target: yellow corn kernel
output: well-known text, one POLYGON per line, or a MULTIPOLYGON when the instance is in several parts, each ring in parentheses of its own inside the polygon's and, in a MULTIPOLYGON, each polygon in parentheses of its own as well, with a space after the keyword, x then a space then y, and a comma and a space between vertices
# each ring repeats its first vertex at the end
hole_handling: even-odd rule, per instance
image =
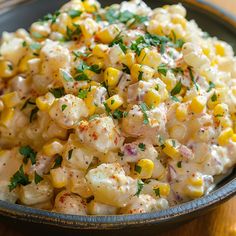
POLYGON ((104 79, 107 84, 110 88, 114 88, 117 85, 122 74, 123 73, 119 70, 111 67, 109 67, 105 70, 104 75, 104 79))
POLYGON ((163 24, 156 20, 150 20, 148 26, 148 28, 147 29, 150 34, 154 34, 162 36, 163 34, 164 36, 164 34, 163 30, 164 26, 163 24))
POLYGON ((174 159, 176 159, 180 158, 181 155, 180 154, 179 150, 177 149, 177 145, 178 145, 177 141, 172 139, 167 139, 166 141, 165 139, 164 145, 163 152, 167 155, 174 159))
POLYGON ((3 78, 4 79, 12 77, 15 73, 15 69, 14 71, 13 66, 11 62, 3 60, 1 60, 0 63, 0 78, 3 78))
POLYGON ((177 107, 176 112, 176 116, 177 120, 182 121, 186 120, 186 119, 188 115, 188 110, 186 105, 185 104, 181 104, 177 107))
POLYGON ((166 86, 166 88, 170 93, 171 91, 175 86, 176 84, 176 80, 171 77, 167 76, 162 76, 162 80, 165 84, 166 86))
POLYGON ((153 172, 154 166, 154 164, 152 160, 148 159, 143 159, 139 160, 135 168, 135 171, 138 172, 138 176, 142 179, 146 179, 151 178, 153 172))
POLYGON ((227 104, 224 104, 220 103, 222 104, 217 104, 214 109, 213 111, 213 115, 216 117, 222 117, 228 113, 228 108, 227 104))
POLYGON ((98 32, 97 33, 96 35, 99 40, 103 43, 107 44, 111 43, 120 32, 120 29, 116 26, 113 24, 114 25, 110 25, 107 27, 98 32))
POLYGON ((87 1, 83 1, 83 5, 86 12, 91 13, 92 13, 98 10, 100 6, 99 5, 97 1, 85 0, 87 1))
POLYGON ((87 97, 83 99, 85 100, 84 101, 89 111, 89 114, 90 116, 93 115, 96 109, 96 105, 94 103, 94 98, 96 91, 96 87, 93 86, 91 89, 92 90, 87 93, 87 97))
POLYGON ((25 56, 21 59, 21 60, 18 67, 18 71, 22 73, 26 71, 27 71, 28 67, 28 61, 33 58, 34 58, 34 56, 29 54, 25 56))
POLYGON ((14 107, 22 101, 20 99, 17 92, 10 92, 12 93, 3 94, 5 95, 1 96, 1 99, 6 107, 9 108, 10 108, 14 107))
POLYGON ((211 100, 213 99, 208 99, 207 104, 208 109, 212 109, 210 110, 214 109, 217 104, 219 104, 219 103, 218 99, 214 101, 211 100))
POLYGON ((54 156, 56 154, 61 154, 63 149, 63 142, 57 139, 54 139, 43 146, 43 150, 44 154, 50 157, 54 156))
POLYGON ((131 77, 134 83, 135 82, 136 82, 140 80, 144 80, 148 81, 148 80, 152 79, 153 76, 155 72, 153 69, 145 65, 135 64, 131 67, 131 77))
POLYGON ((186 25, 187 21, 184 17, 179 14, 174 14, 171 16, 171 20, 173 24, 179 24, 184 28, 186 28, 186 25))
POLYGON ((198 187, 202 186, 203 184, 203 180, 202 176, 198 175, 194 175, 196 176, 192 176, 188 178, 189 183, 193 186, 198 187))
POLYGON ((106 100, 106 103, 111 110, 116 110, 118 108, 123 105, 124 101, 122 97, 118 95, 113 95, 113 96, 106 100))
POLYGON ((95 56, 103 58, 106 57, 107 53, 107 51, 109 48, 107 45, 103 44, 99 44, 95 45, 95 46, 92 51, 93 55, 95 55, 95 56))
POLYGON ((232 120, 228 117, 219 117, 220 123, 220 125, 224 128, 232 127, 233 125, 233 124, 232 120))
POLYGON ((158 183, 154 188, 153 186, 153 191, 154 189, 155 193, 157 193, 162 197, 167 197, 169 195, 170 191, 170 185, 167 183, 160 183, 162 182, 158 183))
MULTIPOLYGON (((94 65, 94 64, 98 65, 99 68, 103 68, 104 66, 104 60, 94 55, 90 56, 87 58, 87 63, 90 65, 94 65)), ((86 72, 88 71, 87 69, 86 72)), ((90 72, 92 72, 91 70, 90 72)))
POLYGON ((67 182, 67 176, 64 169, 60 167, 59 168, 53 169, 50 170, 51 181, 54 188, 62 188, 66 186, 67 182))
POLYGON ((233 134, 231 138, 233 142, 236 142, 236 134, 233 134))
POLYGON ((185 187, 185 192, 187 196, 193 199, 201 197, 204 193, 204 190, 203 186, 199 187, 195 187, 195 186, 190 185, 185 187))
POLYGON ((230 139, 233 135, 234 133, 233 134, 233 129, 231 128, 227 128, 223 130, 218 137, 218 141, 219 145, 223 146, 228 144, 230 139))
POLYGON ((201 113, 205 107, 206 105, 206 98, 202 96, 197 96, 193 98, 191 103, 190 105, 190 109, 195 113, 201 113))
MULTIPOLYGON (((211 52, 211 49, 209 47, 205 47, 203 48, 202 49, 203 52, 208 58, 211 52)), ((204 73, 204 71, 202 75, 206 74, 204 73)))
POLYGON ((13 119, 15 112, 14 108, 6 108, 1 112, 0 123, 1 124, 7 127, 11 122, 12 118, 13 119))
POLYGON ((51 106, 55 100, 55 98, 53 94, 51 93, 47 93, 46 95, 42 96, 36 98, 36 104, 39 109, 39 110, 44 111, 49 111, 49 110, 51 106))
POLYGON ((216 54, 222 56, 226 55, 225 54, 225 49, 224 45, 220 42, 219 42, 215 43, 214 47, 215 45, 216 54))
POLYGON ((148 91, 147 92, 144 97, 144 102, 149 106, 147 107, 152 107, 152 106, 156 107, 160 104, 161 100, 161 97, 159 93, 155 89, 151 89, 148 91))
POLYGON ((98 24, 93 19, 89 18, 87 18, 87 19, 83 21, 80 25, 81 30, 83 35, 85 38, 85 39, 89 39, 97 32, 98 28, 98 24))
POLYGON ((131 68, 132 65, 135 64, 136 60, 135 55, 135 53, 130 52, 126 54, 125 55, 121 60, 121 63, 127 66, 129 67, 127 68, 131 68))
POLYGON ((150 48, 145 48, 141 51, 140 55, 139 55, 137 60, 139 64, 145 65, 150 67, 154 69, 155 69, 160 65, 161 61, 161 55, 156 51, 148 49, 150 48))

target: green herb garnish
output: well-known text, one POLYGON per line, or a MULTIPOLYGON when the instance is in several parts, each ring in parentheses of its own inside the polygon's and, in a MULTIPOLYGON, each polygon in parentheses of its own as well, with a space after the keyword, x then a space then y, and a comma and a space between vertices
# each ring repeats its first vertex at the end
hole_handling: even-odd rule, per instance
POLYGON ((83 11, 72 9, 68 11, 68 15, 73 19, 80 16, 82 13, 82 12, 83 11))
POLYGON ((37 152, 34 151, 31 147, 27 145, 28 146, 24 146, 20 147, 19 152, 23 157, 24 155, 23 163, 26 164, 28 163, 28 159, 29 160, 31 161, 32 165, 36 164, 36 158, 37 152))
POLYGON ((65 91, 63 87, 58 87, 60 88, 53 88, 49 89, 49 92, 53 94, 55 98, 59 98, 65 95, 65 91))
POLYGON ((43 179, 43 177, 38 174, 37 173, 35 170, 34 181, 36 185, 42 181, 43 179))
POLYGON ((180 93, 182 86, 182 84, 180 80, 171 91, 171 96, 175 96, 175 95, 180 93))
POLYGON ((145 125, 149 124, 149 122, 147 112, 149 109, 145 103, 141 103, 140 106, 140 108, 143 114, 144 119, 143 122, 145 125))
POLYGON ((145 151, 146 147, 147 146, 143 143, 139 143, 138 147, 139 147, 141 151, 145 151))
POLYGON ((52 168, 53 169, 60 167, 61 167, 62 161, 63 159, 61 155, 57 154, 56 153, 54 164, 52 168))
POLYGON ((144 184, 142 180, 138 180, 137 183, 137 191, 135 195, 135 196, 139 196, 144 186, 144 184))

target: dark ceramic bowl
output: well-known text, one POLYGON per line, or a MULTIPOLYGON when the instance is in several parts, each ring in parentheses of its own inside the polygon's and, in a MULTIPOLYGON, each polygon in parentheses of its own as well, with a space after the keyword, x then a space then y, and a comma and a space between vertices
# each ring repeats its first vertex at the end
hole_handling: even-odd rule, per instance
MULTIPOLYGON (((190 220, 203 214, 235 195, 236 191, 236 171, 234 170, 231 174, 220 183, 216 187, 210 194, 199 199, 175 206, 169 209, 151 213, 134 215, 104 216, 80 216, 59 214, 18 205, 0 201, 0 214, 5 217, 13 219, 9 220, 14 223, 16 218, 22 222, 25 221, 46 226, 53 228, 79 231, 80 230, 92 230, 96 231, 107 230, 121 230, 126 231, 132 229, 136 232, 140 232, 140 228, 147 230, 163 230, 186 221, 190 220)), ((236 18, 214 5, 207 3, 203 0, 183 0, 177 2, 182 2, 187 9, 189 19, 195 19, 200 26, 212 35, 217 36, 221 39, 226 41, 232 45, 236 52, 236 18)), ((63 0, 52 1, 48 0, 34 0, 20 6, 0 16, 0 31, 13 31, 20 27, 28 27, 34 21, 40 18, 47 13, 55 11, 61 5, 67 1, 63 0)), ((160 1, 152 0, 146 0, 147 4, 153 8, 165 4, 177 3, 173 0, 164 0, 160 1)), ((105 1, 100 1, 107 5, 116 1, 105 1)))

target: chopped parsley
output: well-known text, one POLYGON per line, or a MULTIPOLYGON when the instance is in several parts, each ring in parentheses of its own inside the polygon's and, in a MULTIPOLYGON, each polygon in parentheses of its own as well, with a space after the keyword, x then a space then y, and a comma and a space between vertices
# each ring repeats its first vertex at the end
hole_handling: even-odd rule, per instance
POLYGON ((139 143, 139 145, 138 146, 141 151, 145 151, 146 147, 147 146, 143 143, 139 143))
POLYGON ((53 169, 60 167, 61 167, 62 161, 63 159, 61 155, 57 154, 56 153, 54 164, 52 168, 53 169))
POLYGON ((82 99, 87 98, 87 97, 89 90, 85 89, 79 89, 78 95, 77 96, 82 99))
POLYGON ((59 10, 58 12, 57 10, 56 12, 52 14, 50 13, 43 17, 43 20, 39 20, 42 21, 51 21, 52 24, 55 23, 57 18, 60 14, 59 10))
POLYGON ((165 76, 167 75, 168 68, 167 65, 163 64, 162 64, 160 65, 159 65, 157 69, 159 71, 157 72, 165 76))
POLYGON ((180 162, 177 162, 177 167, 180 168, 182 167, 182 161, 178 161, 180 162))
POLYGON ((182 84, 180 80, 171 91, 171 96, 175 96, 175 95, 180 93, 182 86, 182 84))
POLYGON ((171 96, 171 99, 176 102, 180 102, 180 100, 175 96, 171 96))
POLYGON ((138 180, 137 183, 137 191, 135 195, 135 196, 139 196, 144 186, 144 184, 142 180, 138 180))
POLYGON ((105 110, 108 115, 110 115, 111 111, 111 110, 107 104, 106 102, 102 103, 104 104, 105 110))
POLYGON ((66 103, 65 105, 64 103, 61 107, 61 110, 64 111, 67 107, 66 103))
MULTIPOLYGON (((131 48, 131 50, 135 51, 138 56, 139 56, 143 48, 154 46, 161 46, 159 47, 163 48, 170 39, 164 36, 152 35, 148 33, 147 33, 143 36, 141 36, 133 42, 130 48, 131 48)), ((161 53, 163 50, 163 49, 161 49, 161 53)))
POLYGON ((217 101, 217 96, 215 92, 214 93, 211 97, 211 101, 213 102, 217 101))
POLYGON ((160 188, 154 188, 153 191, 154 191, 156 196, 159 197, 161 197, 160 192, 160 188))
POLYGON ((73 19, 77 17, 81 16, 82 12, 83 11, 72 9, 68 11, 68 15, 73 19))
POLYGON ((28 175, 24 173, 23 166, 24 165, 21 165, 18 171, 12 176, 10 180, 10 184, 8 185, 9 189, 9 191, 11 191, 15 189, 16 187, 21 185, 25 186, 31 183, 29 180, 29 176, 28 175))
POLYGON ((136 172, 140 174, 142 170, 142 167, 138 166, 140 165, 135 165, 134 169, 135 171, 136 172))
POLYGON ((210 80, 209 85, 207 92, 210 92, 214 87, 215 89, 215 84, 211 81, 210 80))
POLYGON ((139 71, 138 79, 139 81, 142 80, 144 72, 143 71, 139 71))
POLYGON ((98 64, 97 66, 96 64, 90 66, 85 63, 86 62, 81 62, 79 66, 76 67, 77 74, 75 78, 75 80, 79 81, 83 81, 90 80, 84 71, 89 70, 97 74, 100 74, 101 73, 101 69, 98 64))
POLYGON ((144 118, 143 122, 145 125, 149 124, 149 122, 147 112, 149 109, 145 103, 141 103, 140 106, 140 108, 143 114, 143 118, 144 118))
POLYGON ((113 113, 113 115, 112 113, 113 118, 118 120, 123 118, 124 117, 124 113, 120 110, 116 109, 113 113))
POLYGON ((38 111, 39 111, 38 107, 36 107, 31 110, 29 121, 30 119, 30 123, 34 120, 36 119, 38 111))
POLYGON ((127 74, 130 74, 130 70, 128 66, 122 63, 123 68, 122 71, 127 74))
POLYGON ((60 88, 53 88, 49 89, 49 92, 53 94, 55 98, 59 98, 65 95, 65 91, 63 87, 58 87, 60 88))
POLYGON ((158 91, 159 91, 159 87, 158 83, 155 87, 155 90, 158 91))
POLYGON ((75 62, 78 58, 82 57, 86 57, 90 54, 89 53, 85 53, 78 51, 74 51, 76 50, 72 51, 72 53, 75 57, 75 62))
POLYGON ((66 71, 62 69, 61 68, 61 72, 64 80, 68 82, 73 82, 73 77, 66 71))
POLYGON ((22 46, 25 47, 27 46, 27 42, 25 41, 23 41, 22 46))
POLYGON ((33 43, 29 45, 29 46, 31 50, 36 50, 34 51, 39 50, 41 49, 41 44, 39 43, 33 43))
POLYGON ((97 114, 93 114, 95 115, 90 116, 88 120, 91 121, 99 117, 99 115, 97 114))
POLYGON ((36 164, 36 158, 37 152, 34 151, 31 147, 27 145, 28 146, 24 146, 20 147, 19 152, 23 157, 24 155, 23 163, 26 164, 28 163, 28 159, 29 160, 31 161, 32 165, 36 164))
POLYGON ((65 41, 69 41, 73 40, 73 38, 82 36, 81 35, 81 29, 79 25, 75 24, 72 25, 76 28, 74 30, 70 29, 67 25, 66 32, 66 37, 64 39, 65 41))
POLYGON ((42 175, 41 177, 35 170, 34 181, 36 185, 42 181, 43 179, 42 175))
POLYGON ((127 47, 124 43, 122 38, 123 36, 122 37, 121 32, 119 32, 119 33, 109 45, 109 47, 111 47, 115 45, 119 45, 122 51, 125 53, 127 52, 127 47))
POLYGON ((37 32, 32 32, 32 36, 37 39, 41 39, 45 37, 44 36, 37 32))
POLYGON ((197 91, 199 90, 198 86, 195 80, 192 69, 189 67, 188 66, 189 73, 191 80, 193 83, 197 91))
POLYGON ((21 109, 22 110, 23 110, 29 105, 27 104, 31 105, 35 105, 37 104, 33 101, 31 101, 31 98, 28 98, 23 105, 21 109))
POLYGON ((73 150, 72 148, 70 151, 69 149, 68 156, 68 160, 70 160, 72 156, 73 150))
POLYGON ((13 66, 10 64, 8 64, 8 69, 11 71, 13 71, 13 66))

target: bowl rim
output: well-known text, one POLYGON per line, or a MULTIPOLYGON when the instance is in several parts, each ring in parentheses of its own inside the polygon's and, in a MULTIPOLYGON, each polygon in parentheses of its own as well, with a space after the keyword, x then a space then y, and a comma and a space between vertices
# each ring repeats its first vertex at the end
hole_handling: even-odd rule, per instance
MULTIPOLYGON (((174 206, 167 209, 155 212, 130 215, 120 215, 98 216, 89 216, 71 215, 52 212, 11 203, 0 200, 0 215, 35 223, 39 223, 54 226, 58 226, 63 228, 80 229, 94 229, 98 230, 111 229, 118 229, 129 227, 139 227, 142 225, 146 225, 157 224, 170 221, 175 221, 178 217, 191 214, 193 216, 203 209, 209 209, 215 206, 219 203, 227 200, 236 194, 236 179, 235 177, 221 187, 198 199, 194 200, 174 206)), ((182 0, 178 2, 186 3, 189 6, 210 14, 214 17, 219 17, 224 21, 222 23, 231 31, 236 34, 236 17, 227 11, 212 3, 208 2, 205 0, 182 0)))

